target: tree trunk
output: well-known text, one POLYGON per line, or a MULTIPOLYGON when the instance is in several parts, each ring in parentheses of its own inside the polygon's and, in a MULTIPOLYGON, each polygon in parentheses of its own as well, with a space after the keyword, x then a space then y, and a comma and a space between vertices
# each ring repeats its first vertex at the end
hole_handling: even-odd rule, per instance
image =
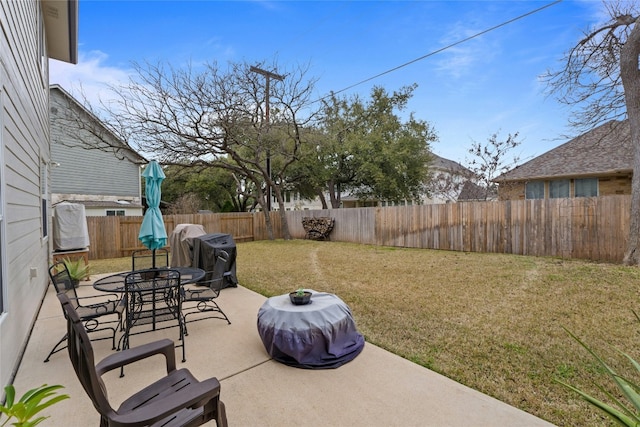
POLYGON ((273 191, 276 197, 278 204, 280 213, 281 221, 281 229, 283 236, 283 240, 291 240, 291 235, 288 226, 288 221, 286 215, 286 211, 282 194, 279 187, 274 186, 273 191))
POLYGON ((270 218, 270 212, 266 209, 267 205, 265 199, 265 194, 263 190, 258 186, 258 200, 263 212, 265 219, 265 224, 267 231, 269 240, 274 240, 273 227, 270 218))
POLYGON ((330 181, 328 184, 328 189, 330 197, 331 205, 332 208, 336 209, 340 207, 339 193, 337 196, 336 194, 339 190, 339 185, 334 184, 334 181, 330 181))
POLYGON ((640 259, 640 74, 638 58, 640 54, 640 18, 635 23, 624 46, 621 51, 620 60, 620 69, 625 95, 625 100, 631 135, 631 143, 634 149, 631 208, 627 250, 623 262, 628 265, 640 265, 640 259))
POLYGON ((322 207, 322 209, 328 209, 328 208, 325 196, 322 188, 318 188, 316 191, 318 197, 321 203, 322 207))

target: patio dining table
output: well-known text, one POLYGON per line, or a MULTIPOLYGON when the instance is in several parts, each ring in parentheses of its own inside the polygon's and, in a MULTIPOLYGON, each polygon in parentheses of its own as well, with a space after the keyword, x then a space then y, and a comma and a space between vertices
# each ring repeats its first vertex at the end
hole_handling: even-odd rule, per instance
POLYGON ((205 271, 199 268, 189 267, 179 267, 175 268, 161 268, 132 271, 125 271, 107 276, 96 281, 93 286, 96 290, 113 293, 122 293, 126 308, 124 333, 120 340, 119 348, 125 349, 129 347, 129 339, 131 335, 168 328, 172 326, 163 326, 157 327, 157 323, 168 321, 175 321, 180 330, 180 338, 184 363, 185 359, 184 342, 184 328, 183 316, 181 312, 182 285, 198 282, 205 276, 205 271), (146 328, 134 333, 130 332, 133 326, 151 325, 151 329, 146 328))
MULTIPOLYGON (((97 290, 110 293, 125 293, 125 278, 133 271, 122 271, 99 279, 93 283, 93 287, 97 290)), ((180 274, 180 281, 181 285, 196 283, 204 278, 206 272, 202 269, 193 267, 172 267, 171 270, 177 270, 180 274)), ((156 269, 159 271, 163 269, 156 269)))

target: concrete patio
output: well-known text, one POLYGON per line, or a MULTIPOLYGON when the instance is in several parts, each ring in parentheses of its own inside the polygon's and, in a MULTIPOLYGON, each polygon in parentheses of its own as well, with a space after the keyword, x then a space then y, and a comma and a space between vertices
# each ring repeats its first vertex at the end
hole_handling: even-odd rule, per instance
MULTIPOLYGON (((325 370, 308 370, 289 367, 271 359, 263 347, 256 328, 257 313, 266 298, 240 286, 223 290, 218 301, 232 323, 212 319, 191 323, 186 341, 187 361, 179 366, 188 368, 198 378, 217 377, 221 384, 221 398, 225 403, 230 426, 446 426, 547 426, 551 424, 368 343, 360 355, 342 367, 325 370)), ((49 287, 14 383, 19 396, 28 389, 44 384, 62 384, 70 398, 46 410, 45 414, 52 416, 41 425, 85 427, 99 424, 99 417, 76 377, 65 350, 54 355, 48 363, 42 363, 48 352, 64 333, 65 321, 52 286, 49 287)), ((115 371, 104 377, 112 404, 115 408, 127 396, 163 374, 164 362, 157 356, 127 369, 123 379, 115 371)), ((178 339, 177 327, 132 337, 131 346, 163 337, 178 339)), ((112 352, 109 340, 93 341, 97 360, 112 352)), ((82 292, 94 291, 90 286, 84 286, 82 292)))

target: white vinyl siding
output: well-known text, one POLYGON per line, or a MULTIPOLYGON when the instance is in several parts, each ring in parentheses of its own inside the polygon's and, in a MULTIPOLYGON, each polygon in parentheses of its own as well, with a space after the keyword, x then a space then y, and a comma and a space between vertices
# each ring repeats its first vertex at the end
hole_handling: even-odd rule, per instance
MULTIPOLYGON (((99 149, 91 149, 82 141, 77 138, 78 131, 65 131, 65 127, 73 127, 74 119, 68 119, 69 115, 67 111, 72 104, 64 94, 58 89, 51 89, 51 159, 58 165, 51 172, 51 192, 55 194, 112 196, 123 199, 139 201, 140 193, 140 166, 141 160, 123 151, 116 153, 99 149)), ((80 132, 82 138, 88 141, 96 141, 95 137, 85 132, 80 132)))
POLYGON ((39 19, 41 3, 34 0, 0 1, 0 81, 2 85, 0 89, 0 193, 0 277, 3 295, 2 306, 3 312, 0 316, 0 385, 10 384, 12 374, 16 369, 48 283, 47 269, 49 253, 48 240, 42 240, 42 198, 40 177, 42 159, 49 159, 48 71, 42 62, 42 49, 47 47, 41 44, 42 23, 39 19))

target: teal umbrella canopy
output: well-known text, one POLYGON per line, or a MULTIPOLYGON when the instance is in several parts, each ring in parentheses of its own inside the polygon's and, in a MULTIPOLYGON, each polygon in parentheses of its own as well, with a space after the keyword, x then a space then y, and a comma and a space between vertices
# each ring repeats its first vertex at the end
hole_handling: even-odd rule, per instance
POLYGON ((167 235, 161 212, 159 208, 161 197, 161 185, 165 175, 158 163, 155 160, 150 162, 141 175, 145 178, 145 193, 148 207, 143 219, 139 235, 139 240, 149 249, 154 250, 166 246, 167 242, 167 235))

